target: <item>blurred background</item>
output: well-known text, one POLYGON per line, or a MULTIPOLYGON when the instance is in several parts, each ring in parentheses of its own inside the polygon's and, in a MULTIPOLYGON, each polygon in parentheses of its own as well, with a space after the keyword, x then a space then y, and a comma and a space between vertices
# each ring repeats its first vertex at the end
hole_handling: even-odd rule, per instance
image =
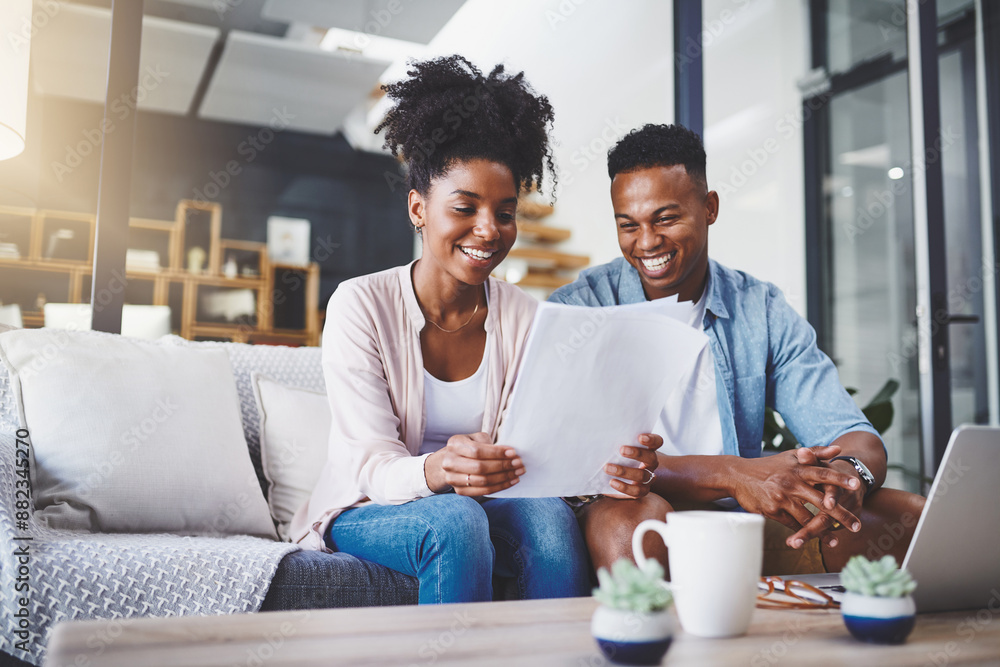
POLYGON ((721 193, 721 213, 710 237, 713 258, 780 286, 790 304, 814 324, 819 342, 863 405, 891 380, 889 445, 893 485, 918 489, 934 461, 926 445, 929 414, 949 424, 998 422, 994 212, 1000 65, 997 7, 981 0, 938 0, 935 4, 941 141, 926 161, 942 169, 943 219, 926 220, 921 167, 912 152, 911 53, 905 0, 370 0, 145 0, 137 87, 105 108, 111 21, 111 0, 11 0, 29 7, 24 17, 7 16, 6 57, 31 56, 23 153, 0 162, 0 318, 27 326, 90 325, 88 302, 107 296, 91 285, 102 139, 135 121, 127 263, 122 280, 125 328, 194 338, 317 345, 327 299, 344 279, 409 262, 421 251, 407 220, 399 166, 372 132, 388 108, 379 86, 404 76, 408 59, 460 53, 486 71, 498 62, 525 75, 553 103, 559 184, 555 199, 531 193, 521 207, 519 244, 498 273, 541 298, 584 268, 619 256, 608 190, 606 151, 626 132, 645 123, 672 123, 691 92, 675 85, 696 66, 710 186, 721 193), (945 392, 929 393, 928 342, 920 340, 921 296, 927 272, 937 271, 949 314, 946 365, 932 371, 945 392), (695 30, 678 31, 678 6, 698 10, 695 30), (927 254, 928 224, 945 230, 927 254))

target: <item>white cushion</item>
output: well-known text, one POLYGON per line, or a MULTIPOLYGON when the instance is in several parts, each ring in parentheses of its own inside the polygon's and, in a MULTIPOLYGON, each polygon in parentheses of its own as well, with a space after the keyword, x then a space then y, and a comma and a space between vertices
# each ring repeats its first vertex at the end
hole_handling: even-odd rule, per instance
POLYGON ((23 327, 23 320, 21 310, 19 304, 14 304, 4 305, 0 304, 0 332, 11 329, 23 327))
POLYGON ((12 331, 0 335, 0 358, 7 367, 22 426, 30 431, 35 518, 52 528, 106 532, 168 532, 184 534, 244 534, 276 538, 260 487, 255 476, 241 428, 238 400, 229 359, 224 352, 166 345, 102 333, 41 329, 12 331))
POLYGON ((324 393, 286 386, 254 372, 253 381, 260 420, 260 439, 263 470, 268 483, 268 502, 273 520, 277 524, 279 536, 283 539, 289 539, 289 525, 296 510, 308 500, 327 460, 327 446, 331 425, 331 414, 327 397, 324 393))

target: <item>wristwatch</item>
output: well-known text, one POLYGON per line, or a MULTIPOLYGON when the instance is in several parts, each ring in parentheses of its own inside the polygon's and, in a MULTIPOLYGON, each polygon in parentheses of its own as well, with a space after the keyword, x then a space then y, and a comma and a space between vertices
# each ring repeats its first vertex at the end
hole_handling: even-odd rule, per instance
POLYGON ((866 487, 865 492, 866 497, 870 493, 875 482, 874 477, 865 464, 855 457, 847 456, 838 456, 830 460, 832 461, 843 460, 849 462, 855 469, 858 473, 861 480, 866 487))

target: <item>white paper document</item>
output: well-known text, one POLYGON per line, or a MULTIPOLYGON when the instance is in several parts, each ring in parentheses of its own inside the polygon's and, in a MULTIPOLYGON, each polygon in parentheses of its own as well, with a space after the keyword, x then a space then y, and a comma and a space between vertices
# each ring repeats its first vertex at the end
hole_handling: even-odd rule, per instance
MULTIPOLYGON (((599 494, 618 495, 603 467, 610 462, 633 466, 638 463, 620 456, 620 446, 637 443, 638 435, 652 431, 669 400, 683 400, 685 391, 693 391, 692 373, 700 355, 709 343, 707 335, 677 320, 679 304, 663 299, 636 305, 595 308, 548 303, 539 304, 507 411, 500 427, 496 443, 514 448, 521 455, 526 471, 516 486, 492 495, 496 497, 554 497, 599 494)), ((714 402, 714 393, 701 392, 714 402)))

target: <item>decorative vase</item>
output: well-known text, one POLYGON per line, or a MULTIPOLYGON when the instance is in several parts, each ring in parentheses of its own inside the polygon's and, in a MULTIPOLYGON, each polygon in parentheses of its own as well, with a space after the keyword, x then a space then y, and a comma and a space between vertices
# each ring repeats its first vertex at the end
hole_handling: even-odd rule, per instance
POLYGON ((199 246, 191 247, 187 254, 187 260, 188 272, 195 274, 201 274, 207 258, 207 254, 205 250, 199 246))
POLYGON ((611 662, 630 665, 658 665, 667 651, 672 641, 672 625, 667 611, 640 612, 620 610, 601 605, 597 609, 592 618, 591 631, 605 657, 611 662))
POLYGON ((847 592, 841 602, 841 611, 846 626, 855 638, 866 642, 884 644, 899 644, 904 642, 914 627, 916 616, 916 607, 912 596, 898 597, 878 597, 847 592))

